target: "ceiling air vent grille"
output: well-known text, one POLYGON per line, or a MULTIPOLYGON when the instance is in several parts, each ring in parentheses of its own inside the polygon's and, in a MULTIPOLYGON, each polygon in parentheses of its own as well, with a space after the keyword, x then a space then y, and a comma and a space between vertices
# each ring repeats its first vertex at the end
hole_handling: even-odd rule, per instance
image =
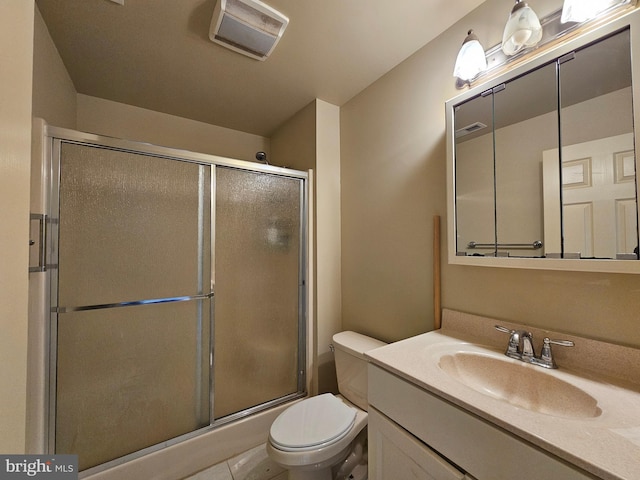
POLYGON ((455 131, 455 137, 457 138, 468 135, 477 131, 483 129, 488 126, 480 122, 476 122, 461 128, 455 131))
POLYGON ((282 36, 289 20, 284 15, 258 0, 218 0, 214 10, 209 35, 211 40, 237 52, 259 60, 265 60, 271 53, 282 36))

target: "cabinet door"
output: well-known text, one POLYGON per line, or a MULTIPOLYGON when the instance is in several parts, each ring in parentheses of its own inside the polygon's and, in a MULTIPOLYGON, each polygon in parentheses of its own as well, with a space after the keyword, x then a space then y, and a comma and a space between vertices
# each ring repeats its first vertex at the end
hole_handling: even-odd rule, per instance
POLYGON ((497 251, 511 256, 522 257, 541 257, 546 250, 531 247, 534 243, 543 239, 543 202, 541 196, 543 190, 540 177, 541 161, 541 152, 558 145, 558 129, 556 64, 551 63, 529 72, 523 76, 506 82, 503 89, 494 88, 494 133, 496 198, 495 202, 497 251))
POLYGON ((369 464, 369 479, 374 480, 461 480, 465 478, 464 474, 455 468, 427 446, 389 420, 372 407, 370 407, 368 420, 369 464))
POLYGON ((564 244, 563 254, 579 253, 582 258, 600 258, 615 259, 622 254, 620 258, 637 259, 634 250, 638 245, 636 178, 635 165, 631 48, 630 31, 626 30, 560 58, 561 152, 561 170, 562 237, 564 244))
MULTIPOLYGON (((368 375, 368 394, 370 422, 372 409, 379 409, 389 421, 415 436, 416 441, 424 442, 423 448, 433 448, 442 456, 480 480, 512 480, 516 479, 537 480, 587 480, 595 477, 557 458, 490 423, 376 366, 369 364, 368 375), (522 473, 526 465, 526 476, 522 473)), ((375 464, 385 460, 376 458, 375 447, 370 446, 369 453, 375 464)), ((371 477, 376 480, 405 479, 401 476, 393 476, 371 477)), ((409 450, 402 444, 401 452, 406 455, 409 450)), ((434 476, 439 480, 459 477, 434 476)), ((369 433, 369 442, 375 441, 375 435, 369 433)), ((432 478, 407 476, 407 478, 432 478)))
POLYGON ((493 112, 493 95, 480 95, 455 107, 455 188, 456 252, 472 254, 476 253, 495 254, 496 246, 494 159, 493 112), (478 252, 472 244, 483 244, 489 246, 478 252))

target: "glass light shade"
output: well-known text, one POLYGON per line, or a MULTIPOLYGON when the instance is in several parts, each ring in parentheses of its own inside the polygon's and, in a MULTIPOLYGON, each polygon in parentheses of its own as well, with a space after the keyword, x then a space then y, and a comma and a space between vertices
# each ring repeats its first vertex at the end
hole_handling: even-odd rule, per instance
POLYGON ((487 68, 487 64, 484 49, 480 43, 476 35, 470 30, 458 54, 455 65, 453 75, 458 78, 464 81, 471 81, 487 68))
POLYGON ((563 6, 561 21, 562 23, 575 22, 582 22, 590 20, 597 17, 603 11, 617 4, 624 4, 629 2, 626 0, 565 0, 563 6))
POLYGON ((516 4, 513 8, 506 25, 503 36, 502 47, 503 52, 507 55, 513 55, 522 49, 536 45, 542 37, 542 28, 539 20, 535 12, 525 3, 518 0, 516 4))

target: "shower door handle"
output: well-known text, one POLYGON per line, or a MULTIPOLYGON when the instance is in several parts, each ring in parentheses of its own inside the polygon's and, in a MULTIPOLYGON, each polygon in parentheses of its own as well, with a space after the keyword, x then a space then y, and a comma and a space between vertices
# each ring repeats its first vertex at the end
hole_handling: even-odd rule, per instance
POLYGON ((47 216, 43 214, 30 213, 30 237, 29 244, 30 248, 29 261, 29 272, 46 272, 46 236, 47 216), (37 230, 38 232, 35 240, 32 228, 36 220, 38 224, 37 230), (37 254, 37 259, 32 260, 37 254))

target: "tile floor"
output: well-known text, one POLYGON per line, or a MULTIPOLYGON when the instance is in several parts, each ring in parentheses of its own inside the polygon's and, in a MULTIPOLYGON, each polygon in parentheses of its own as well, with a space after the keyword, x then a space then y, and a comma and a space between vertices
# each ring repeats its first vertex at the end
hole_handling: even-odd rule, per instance
POLYGON ((183 480, 288 480, 288 473, 281 467, 272 462, 267 455, 265 445, 262 445, 221 463, 200 472, 183 480))

